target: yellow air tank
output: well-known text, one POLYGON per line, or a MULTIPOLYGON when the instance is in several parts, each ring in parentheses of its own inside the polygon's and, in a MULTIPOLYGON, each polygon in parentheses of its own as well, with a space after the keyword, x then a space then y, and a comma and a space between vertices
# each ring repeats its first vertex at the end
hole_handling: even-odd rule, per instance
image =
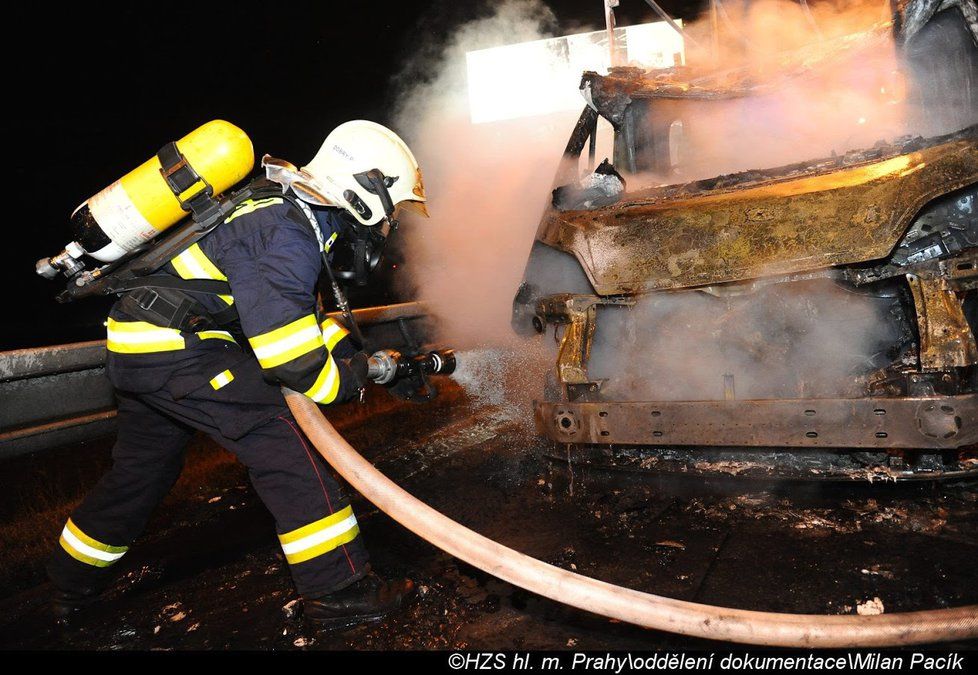
MULTIPOLYGON (((161 173, 161 161, 154 156, 79 206, 71 216, 71 227, 75 240, 67 249, 75 259, 83 252, 102 262, 112 262, 139 247, 187 216, 161 173)), ((191 167, 213 187, 214 194, 224 192, 250 174, 254 164, 254 151, 249 137, 238 127, 226 121, 214 120, 199 127, 175 143, 191 167)), ((181 197, 185 200, 193 196, 203 185, 189 187, 181 197)))

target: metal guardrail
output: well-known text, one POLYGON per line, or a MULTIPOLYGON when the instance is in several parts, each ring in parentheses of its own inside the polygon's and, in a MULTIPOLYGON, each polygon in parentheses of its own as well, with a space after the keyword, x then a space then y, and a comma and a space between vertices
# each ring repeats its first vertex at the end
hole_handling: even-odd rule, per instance
MULTIPOLYGON (((80 442, 112 434, 115 429, 116 405, 112 386, 105 375, 105 340, 0 352, 0 459, 80 442)), ((355 318, 369 340, 375 345, 394 346, 403 342, 397 323, 402 320, 411 321, 414 333, 418 321, 427 318, 426 309, 422 303, 413 302, 354 310, 355 318)), ((340 313, 330 313, 332 317, 342 320, 340 313)))
POLYGON ((111 433, 115 426, 115 402, 112 387, 104 374, 105 356, 105 341, 92 341, 58 346, 0 352, 0 458, 82 441, 111 433))

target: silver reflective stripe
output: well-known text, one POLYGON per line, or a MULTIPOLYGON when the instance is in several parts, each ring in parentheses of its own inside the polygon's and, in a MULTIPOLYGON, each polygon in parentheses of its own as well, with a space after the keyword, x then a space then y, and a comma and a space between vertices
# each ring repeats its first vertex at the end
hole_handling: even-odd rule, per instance
POLYGON ((113 553, 104 551, 94 548, 83 542, 77 537, 70 530, 66 525, 61 533, 65 540, 78 552, 96 559, 108 562, 112 562, 122 557, 125 552, 113 553))
POLYGON ((256 357, 260 360, 268 359, 279 355, 310 340, 312 340, 321 335, 318 326, 312 325, 284 338, 267 345, 253 349, 256 357))
POLYGON ((282 545, 283 551, 288 555, 303 551, 324 542, 339 536, 357 525, 357 520, 355 515, 351 515, 335 524, 306 536, 296 541, 282 545))

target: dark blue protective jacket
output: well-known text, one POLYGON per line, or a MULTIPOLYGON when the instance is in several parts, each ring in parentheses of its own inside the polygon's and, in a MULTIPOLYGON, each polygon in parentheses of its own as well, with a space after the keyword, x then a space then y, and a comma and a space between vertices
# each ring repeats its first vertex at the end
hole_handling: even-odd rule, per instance
MULTIPOLYGON (((238 322, 228 330, 182 331, 138 320, 116 302, 107 321, 108 374, 118 389, 143 393, 166 387, 176 396, 208 382, 214 387, 225 386, 234 363, 244 358, 257 359, 267 380, 306 394, 323 405, 348 399, 357 393, 358 385, 346 365, 338 359, 355 351, 345 329, 334 320, 320 321, 317 316, 317 281, 322 270, 321 245, 305 212, 283 197, 272 195, 243 201, 218 228, 169 262, 161 271, 186 279, 213 279, 229 282, 230 295, 191 294, 210 312, 236 307, 238 322)), ((316 207, 313 212, 328 253, 344 228, 342 210, 316 207)))

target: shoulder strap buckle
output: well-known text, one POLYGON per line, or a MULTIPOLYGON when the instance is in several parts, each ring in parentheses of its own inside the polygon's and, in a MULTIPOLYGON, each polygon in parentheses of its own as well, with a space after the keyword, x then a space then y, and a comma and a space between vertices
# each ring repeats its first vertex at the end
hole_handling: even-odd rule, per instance
POLYGON ((142 288, 132 293, 132 296, 138 306, 147 311, 151 311, 153 307, 160 299, 160 294, 151 288, 142 288))

